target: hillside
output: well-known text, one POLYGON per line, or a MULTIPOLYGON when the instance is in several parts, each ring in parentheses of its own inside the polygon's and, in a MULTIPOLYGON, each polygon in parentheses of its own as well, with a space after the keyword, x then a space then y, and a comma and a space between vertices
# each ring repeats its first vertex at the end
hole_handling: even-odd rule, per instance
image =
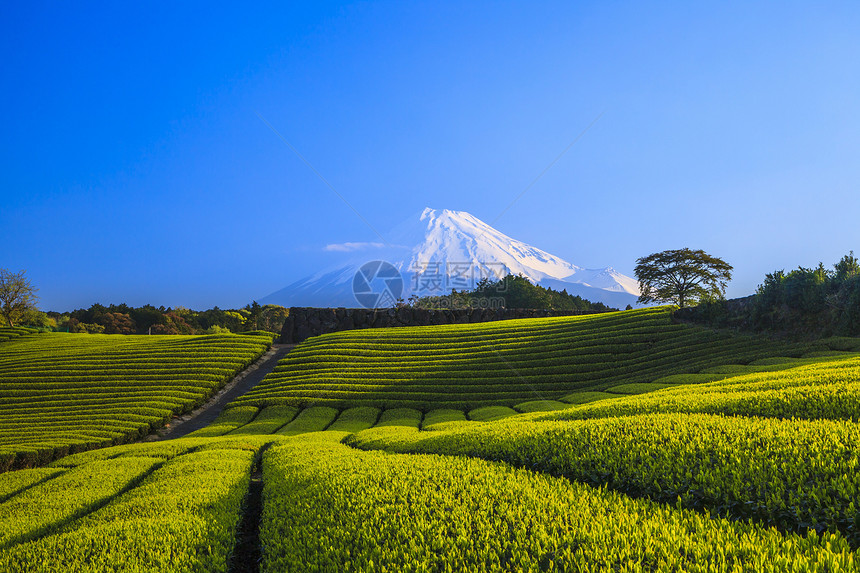
POLYGON ((136 336, 45 333, 27 334, 0 343, 0 469, 37 465, 72 452, 122 443, 144 436, 167 421, 175 414, 186 412, 200 405, 237 373, 261 355, 271 344, 271 337, 225 335, 203 336, 136 336))
POLYGON ((759 336, 736 336, 700 327, 673 323, 667 307, 587 316, 513 320, 492 323, 347 331, 315 337, 297 346, 264 381, 234 404, 243 406, 290 405, 294 406, 321 405, 343 408, 354 406, 390 408, 406 407, 424 410, 447 408, 470 410, 484 406, 513 406, 531 400, 560 400, 574 393, 614 390, 617 385, 649 383, 672 374, 697 373, 703 369, 728 363, 745 363, 772 356, 797 356, 809 350, 809 346, 775 341, 759 336))
MULTIPOLYGON (((343 332, 310 339, 293 350, 257 389, 233 403, 213 424, 184 438, 95 449, 61 457, 48 466, 0 473, 0 570, 13 572, 206 571, 381 571, 860 571, 857 498, 860 493, 860 339, 844 338, 797 344, 673 323, 666 308, 608 314, 466 325, 343 332), (331 379, 352 381, 332 389, 331 379)), ((125 357, 104 365, 114 377, 152 377, 159 369, 127 353, 155 348, 117 346, 113 336, 65 337, 80 369, 94 368, 112 354, 125 357)), ((234 337, 163 337, 161 359, 189 344, 198 358, 214 359, 234 337)), ((61 370, 62 358, 50 364, 38 335, 25 334, 0 345, 30 345, 41 375, 61 370)), ((95 400, 87 411, 101 411, 95 400)))

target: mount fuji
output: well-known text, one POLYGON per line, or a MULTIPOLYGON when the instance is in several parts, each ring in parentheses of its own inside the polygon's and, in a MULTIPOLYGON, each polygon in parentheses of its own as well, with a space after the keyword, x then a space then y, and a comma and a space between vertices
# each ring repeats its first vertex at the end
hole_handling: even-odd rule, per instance
MULTIPOLYGON (((360 268, 364 274, 380 270, 376 282, 370 282, 376 277, 368 276, 364 286, 383 289, 390 284, 396 292, 402 280, 401 298, 406 299, 413 294, 420 297, 447 294, 452 290, 472 289, 481 278, 498 279, 510 274, 521 274, 535 284, 580 296, 588 300, 620 308, 636 303, 639 292, 637 281, 616 271, 611 267, 588 269, 577 266, 547 252, 507 236, 467 212, 426 208, 420 215, 406 220, 388 234, 386 243, 348 243, 327 246, 326 250, 350 253, 340 264, 298 281, 261 299, 261 303, 287 306, 348 307, 361 307, 354 293, 354 281, 360 268), (390 264, 388 275, 384 276, 379 264, 363 266, 372 261, 384 261, 390 264)), ((375 306, 392 306, 396 300, 389 298, 375 306)))

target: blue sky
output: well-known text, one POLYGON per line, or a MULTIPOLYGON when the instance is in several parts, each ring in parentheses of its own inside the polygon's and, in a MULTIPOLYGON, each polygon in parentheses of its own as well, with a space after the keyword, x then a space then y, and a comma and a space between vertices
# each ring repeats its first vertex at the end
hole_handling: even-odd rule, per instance
POLYGON ((426 206, 468 211, 508 234, 585 267, 612 266, 631 276, 636 257, 671 248, 702 248, 736 267, 729 296, 750 295, 767 271, 834 262, 851 249, 860 252, 860 4, 853 2, 485 2, 436 2, 290 3, 253 7, 202 2, 173 5, 6 3, 0 9, 2 131, 0 135, 0 267, 25 271, 39 288, 42 309, 61 310, 120 302, 197 308, 242 306, 334 262, 338 254, 323 250, 330 243, 375 241, 379 238, 260 120, 265 118, 376 228, 383 232, 426 206), (583 137, 507 211, 503 210, 598 116, 583 137))

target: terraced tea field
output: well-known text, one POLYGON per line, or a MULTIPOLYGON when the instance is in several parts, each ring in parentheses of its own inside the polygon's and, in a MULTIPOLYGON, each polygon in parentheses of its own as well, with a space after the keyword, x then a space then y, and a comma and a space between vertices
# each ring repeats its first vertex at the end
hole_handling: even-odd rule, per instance
POLYGON ((763 337, 735 336, 697 327, 673 323, 666 309, 649 309, 578 317, 514 320, 497 323, 346 331, 315 337, 296 347, 263 382, 235 403, 243 405, 264 406, 274 404, 298 406, 321 405, 342 408, 360 405, 387 408, 409 407, 425 411, 435 408, 473 409, 484 406, 512 406, 532 400, 574 400, 584 391, 606 391, 623 384, 648 383, 672 374, 696 373, 705 368, 775 356, 799 356, 811 350, 809 346, 772 341, 763 337))
POLYGON ((21 336, 33 334, 37 332, 35 329, 24 327, 0 327, 0 342, 13 339, 21 336))
POLYGON ((195 408, 271 346, 271 336, 141 336, 28 333, 0 343, 0 471, 13 467, 27 467, 43 463, 72 452, 122 443, 141 437, 168 421, 172 416, 195 408))
POLYGON ((0 482, 16 480, 19 490, 0 505, 0 520, 9 531, 0 542, 0 570, 11 572, 109 571, 226 571, 228 558, 233 550, 235 535, 258 443, 185 439, 152 447, 121 446, 64 458, 56 473, 45 476, 33 473, 47 470, 22 470, 0 475, 0 482))
MULTIPOLYGON (((799 344, 730 334, 674 323, 665 308, 583 317, 339 333, 311 339, 295 348, 259 386, 230 405, 213 424, 182 439, 121 445, 66 455, 43 467, 0 473, 0 571, 264 571, 270 573, 299 571, 858 571, 860 539, 860 340, 841 338, 799 344)), ((30 334, 0 344, 22 344, 30 334)))

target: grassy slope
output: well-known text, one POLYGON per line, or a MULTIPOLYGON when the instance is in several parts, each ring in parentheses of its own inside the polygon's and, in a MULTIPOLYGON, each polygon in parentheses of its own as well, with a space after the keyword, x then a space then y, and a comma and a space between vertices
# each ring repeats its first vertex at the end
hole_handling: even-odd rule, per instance
POLYGON ((565 420, 609 417, 648 413, 676 412, 787 418, 844 420, 856 422, 860 419, 860 355, 847 352, 844 356, 816 358, 778 364, 759 372, 727 374, 724 380, 704 383, 684 384, 638 395, 591 402, 557 412, 540 415, 541 419, 565 420))
MULTIPOLYGON (((589 570, 857 570, 857 556, 847 544, 859 522, 854 502, 860 490, 856 420, 860 359, 846 355, 797 360, 754 360, 784 354, 799 356, 810 348, 745 338, 739 341, 699 329, 673 326, 661 311, 626 313, 628 323, 591 322, 598 335, 620 330, 628 342, 603 345, 576 323, 497 325, 495 348, 539 376, 542 355, 551 378, 567 367, 570 383, 549 398, 596 400, 556 412, 525 414, 491 422, 462 421, 459 408, 442 410, 450 393, 443 383, 432 410, 397 401, 381 412, 372 408, 336 410, 321 403, 293 417, 298 409, 251 400, 240 410, 227 410, 215 437, 126 445, 66 456, 48 468, 0 474, 0 516, 9 515, 8 531, 33 525, 14 508, 32 499, 44 518, 38 528, 14 536, 0 558, 0 568, 11 571, 71 569, 86 559, 88 570, 108 571, 129 560, 141 570, 225 571, 253 454, 273 442, 262 458, 265 481, 262 536, 266 571, 280 571, 296 563, 309 570, 445 570, 452 562, 467 570, 502 570, 556 567, 589 570), (665 376, 704 371, 705 377, 662 380, 672 388, 624 398, 594 393, 623 384, 644 384, 665 376), (74 493, 75 478, 109 470, 115 466, 130 476, 130 486, 106 481, 86 499, 74 493), (560 353, 527 351, 534 342, 544 349, 562 345, 571 356, 593 356, 594 364, 616 360, 623 366, 599 379, 605 368, 578 370, 560 353), (370 423, 377 426, 349 437, 351 445, 407 453, 364 452, 336 443, 370 423), (285 434, 324 428, 331 431, 301 435, 253 435, 274 431, 285 434), (637 359, 648 365, 647 377, 636 370, 637 359), (714 416, 722 407, 741 417, 714 416), (753 524, 721 519, 752 516, 753 524), (809 525, 832 533, 806 534, 809 525)), ((443 354, 440 372, 486 374, 488 353, 478 350, 474 364, 458 351, 449 331, 439 341, 424 344, 443 354)), ((395 380, 402 365, 388 355, 375 363, 374 374, 395 380)), ((470 414, 472 419, 508 416, 514 411, 498 406, 470 414)), ((323 372, 348 368, 323 356, 323 372)), ((517 404, 535 398, 520 395, 517 404)), ((298 363, 312 364, 309 354, 298 363)), ((413 364, 422 360, 406 352, 413 364)))
POLYGON ((479 324, 349 331, 313 337, 293 350, 263 382, 233 405, 324 405, 336 407, 367 406, 386 408, 408 407, 426 411, 441 407, 467 410, 490 405, 512 406, 534 400, 557 400, 574 392, 603 391, 622 384, 647 383, 668 375, 695 373, 705 368, 775 356, 797 356, 810 349, 806 346, 775 341, 762 337, 732 335, 690 325, 674 324, 666 307, 588 316, 517 320, 479 324))
MULTIPOLYGON (((0 503, 0 518, 14 535, 1 546, 0 569, 11 572, 96 571, 227 571, 253 460, 262 453, 264 484, 261 535, 264 571, 352 571, 549 570, 628 571, 757 571, 857 571, 857 558, 840 534, 804 535, 780 532, 757 523, 747 523, 714 517, 708 512, 628 496, 501 463, 450 456, 403 455, 361 451, 339 444, 346 432, 329 432, 290 437, 269 435, 182 439, 158 443, 124 445, 69 456, 53 464, 55 473, 33 476, 34 469, 0 474, 0 490, 23 489, 0 503)), ((420 435, 419 431, 398 426, 369 431, 420 435)), ((527 448, 534 442, 534 434, 521 440, 527 448)), ((493 424, 471 424, 487 431, 493 424)), ((440 437, 443 432, 423 432, 440 437)))
POLYGON ((702 512, 630 497, 504 464, 453 456, 409 455, 357 451, 317 434, 280 443, 266 452, 263 463, 265 475, 264 508, 261 535, 265 571, 752 571, 855 571, 858 561, 840 534, 804 536, 780 533, 772 528, 714 517, 702 512))
MULTIPOLYGON (((59 461, 72 465, 58 466, 60 473, 0 503, 0 522, 8 515, 8 526, 17 527, 17 537, 10 543, 0 542, 0 570, 9 572, 50 573, 61 571, 111 572, 116 571, 152 571, 227 572, 234 544, 236 526, 241 516, 242 502, 249 486, 249 472, 256 454, 265 442, 248 437, 244 439, 182 439, 171 442, 120 446, 69 456, 59 461), (37 524, 18 508, 27 507, 42 519, 37 524), (73 483, 87 477, 87 484, 74 488, 73 483)), ((0 475, 0 484, 22 472, 34 470, 21 470, 0 475)))
POLYGON ((31 334, 0 342, 0 469, 35 465, 75 451, 120 443, 145 435, 175 414, 187 411, 200 404, 238 372, 262 354, 272 344, 269 337, 223 335, 211 336, 142 336, 63 334, 31 334))

